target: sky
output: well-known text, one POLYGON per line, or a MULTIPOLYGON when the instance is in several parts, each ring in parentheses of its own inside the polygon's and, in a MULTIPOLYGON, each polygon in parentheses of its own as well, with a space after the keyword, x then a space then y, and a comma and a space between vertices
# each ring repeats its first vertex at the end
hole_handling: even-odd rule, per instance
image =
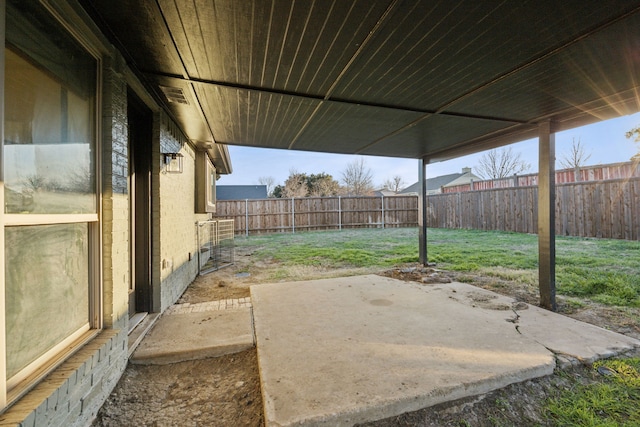
MULTIPOLYGON (((386 180, 400 175, 405 187, 418 181, 419 162, 415 159, 407 159, 371 156, 346 155, 235 146, 228 146, 233 170, 233 174, 221 176, 216 185, 258 185, 260 177, 273 177, 276 185, 283 184, 292 170, 302 173, 310 174, 327 173, 339 182, 347 165, 355 160, 363 158, 367 167, 371 169, 374 179, 374 187, 381 188, 386 180)), ((560 169, 559 160, 570 151, 573 139, 579 140, 585 148, 586 153, 591 155, 585 165, 605 164, 628 161, 638 150, 638 145, 625 137, 625 133, 640 124, 640 112, 570 130, 556 133, 556 168, 560 169)), ((427 177, 433 177, 460 172, 465 167, 476 168, 483 153, 474 154, 434 164, 427 165, 427 177)), ((538 142, 536 138, 511 145, 513 151, 521 154, 522 158, 532 165, 530 173, 537 173, 538 153, 538 142)))

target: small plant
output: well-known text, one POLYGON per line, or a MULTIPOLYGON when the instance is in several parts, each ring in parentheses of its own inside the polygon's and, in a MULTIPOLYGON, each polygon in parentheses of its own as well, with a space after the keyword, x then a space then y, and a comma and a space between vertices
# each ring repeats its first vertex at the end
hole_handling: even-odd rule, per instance
POLYGON ((496 406, 503 411, 509 408, 509 404, 507 400, 501 398, 497 398, 495 401, 496 406))

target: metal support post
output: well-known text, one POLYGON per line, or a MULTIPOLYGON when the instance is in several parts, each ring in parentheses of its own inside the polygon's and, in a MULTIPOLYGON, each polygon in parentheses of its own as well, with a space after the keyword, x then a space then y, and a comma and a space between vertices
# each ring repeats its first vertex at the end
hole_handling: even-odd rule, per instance
POLYGON ((428 264, 427 249, 427 204, 426 169, 426 158, 419 159, 419 171, 418 176, 420 192, 418 197, 419 211, 419 215, 418 219, 419 225, 419 261, 421 264, 426 266, 428 264))
POLYGON ((538 237, 540 306, 556 312, 555 265, 555 135, 551 131, 551 123, 547 121, 539 125, 539 167, 538 190, 538 237))

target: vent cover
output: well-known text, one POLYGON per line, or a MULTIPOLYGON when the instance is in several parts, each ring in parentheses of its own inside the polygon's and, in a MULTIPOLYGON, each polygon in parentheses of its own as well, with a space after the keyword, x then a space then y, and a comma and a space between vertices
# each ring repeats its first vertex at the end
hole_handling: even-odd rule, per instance
POLYGON ((176 103, 180 104, 189 105, 189 103, 185 97, 184 92, 181 88, 164 86, 160 86, 160 88, 170 103, 176 103))

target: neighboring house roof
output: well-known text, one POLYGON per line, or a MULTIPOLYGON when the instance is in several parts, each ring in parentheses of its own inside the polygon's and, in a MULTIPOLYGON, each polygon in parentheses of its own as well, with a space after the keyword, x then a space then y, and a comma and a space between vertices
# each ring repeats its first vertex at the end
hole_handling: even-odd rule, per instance
POLYGON ((257 199, 265 199, 268 197, 267 192, 267 185, 218 185, 216 188, 216 200, 234 200, 257 199))
POLYGON ((384 196, 384 197, 395 196, 399 194, 393 191, 386 189, 381 189, 379 190, 375 190, 373 193, 373 195, 377 197, 384 196))
MULTIPOLYGON (((454 185, 467 184, 471 180, 477 181, 482 179, 472 173, 470 168, 463 168, 461 173, 457 173, 449 174, 427 179, 426 181, 427 189, 427 193, 433 193, 440 192, 441 188, 454 185)), ((417 182, 401 191, 399 194, 420 194, 420 183, 417 182)))
MULTIPOLYGON (((453 173, 455 174, 450 174, 432 178, 426 180, 427 187, 427 191, 434 191, 438 190, 443 186, 457 179, 464 174, 461 173, 453 173)), ((420 183, 419 181, 401 191, 400 194, 420 194, 420 183)))
POLYGON ((472 179, 474 182, 483 180, 479 177, 470 172, 468 172, 463 174, 449 183, 443 185, 443 187, 450 187, 460 185, 469 184, 469 183, 472 179))

